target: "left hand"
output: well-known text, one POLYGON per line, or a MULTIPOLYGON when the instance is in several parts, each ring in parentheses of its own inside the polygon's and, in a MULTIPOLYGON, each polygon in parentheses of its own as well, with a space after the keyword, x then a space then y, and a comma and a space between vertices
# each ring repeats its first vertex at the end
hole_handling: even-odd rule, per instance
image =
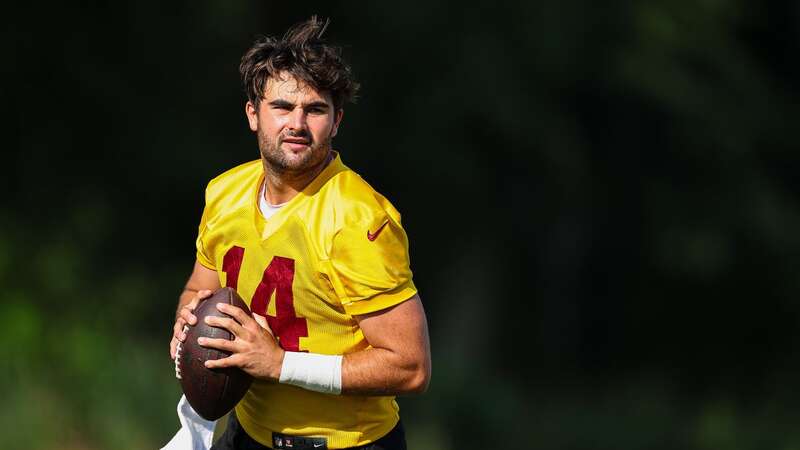
POLYGON ((202 337, 198 338, 198 344, 204 347, 213 348, 230 352, 230 356, 220 359, 206 361, 205 365, 208 369, 231 367, 238 367, 255 378, 277 381, 280 376, 284 353, 268 326, 266 320, 258 321, 239 308, 225 303, 217 303, 217 309, 233 318, 208 316, 205 321, 208 325, 226 329, 234 335, 234 340, 206 338, 202 337))

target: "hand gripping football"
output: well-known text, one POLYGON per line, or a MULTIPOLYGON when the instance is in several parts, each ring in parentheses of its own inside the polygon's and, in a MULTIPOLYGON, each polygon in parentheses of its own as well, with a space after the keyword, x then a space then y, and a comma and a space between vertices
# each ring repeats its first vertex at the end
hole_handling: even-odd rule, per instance
POLYGON ((178 359, 181 386, 190 404, 199 415, 208 420, 216 420, 223 416, 233 408, 244 396, 252 383, 252 377, 240 369, 235 367, 220 369, 207 369, 203 363, 208 360, 220 359, 229 356, 228 352, 200 346, 197 342, 198 337, 203 337, 233 340, 235 336, 226 329, 209 326, 204 322, 207 316, 231 317, 217 310, 216 303, 227 303, 240 308, 250 315, 250 310, 235 290, 226 287, 218 290, 210 297, 201 302, 193 312, 197 319, 196 325, 188 327, 186 339, 180 346, 178 359))

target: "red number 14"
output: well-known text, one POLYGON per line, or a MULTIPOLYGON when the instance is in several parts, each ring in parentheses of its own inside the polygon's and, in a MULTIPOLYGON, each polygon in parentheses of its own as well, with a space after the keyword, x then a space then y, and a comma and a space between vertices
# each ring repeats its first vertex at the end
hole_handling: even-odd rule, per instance
MULTIPOLYGON (((275 256, 263 272, 262 278, 253 295, 250 307, 252 312, 266 317, 268 323, 283 349, 289 351, 299 351, 299 337, 308 337, 307 320, 296 316, 292 289, 294 273, 294 260, 289 258, 275 256), (273 292, 275 292, 276 306, 276 316, 267 315, 267 310, 273 292)), ((236 290, 241 266, 245 249, 234 245, 226 254, 223 260, 223 270, 226 274, 226 285, 236 290)))

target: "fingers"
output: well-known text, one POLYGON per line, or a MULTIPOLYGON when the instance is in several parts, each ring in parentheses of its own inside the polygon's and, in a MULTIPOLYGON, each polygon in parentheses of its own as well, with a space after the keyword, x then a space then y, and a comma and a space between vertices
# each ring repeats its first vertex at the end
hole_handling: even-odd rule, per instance
POLYGON ((240 337, 247 338, 245 330, 238 322, 231 318, 227 317, 207 316, 205 319, 205 323, 211 326, 223 328, 231 332, 234 336, 238 338, 240 337))
POLYGON ((254 323, 254 321, 252 317, 246 313, 240 308, 224 303, 217 303, 217 309, 221 312, 225 313, 234 318, 241 325, 246 328, 250 328, 254 323))
POLYGON ((257 323, 259 325, 270 334, 274 336, 274 334, 269 325, 266 317, 253 312, 252 316, 257 323))
POLYGON ((182 320, 183 322, 193 326, 196 324, 196 316, 191 312, 196 308, 196 303, 193 305, 190 303, 181 308, 179 311, 179 316, 176 322, 182 320))
POLYGON ((173 329, 173 338, 180 340, 183 340, 183 336, 182 336, 185 331, 186 326, 186 322, 182 318, 178 318, 175 323, 173 329))
POLYGON ((228 357, 214 360, 208 360, 204 363, 206 368, 212 369, 216 368, 237 367, 242 367, 243 365, 242 357, 238 354, 235 353, 228 357))
POLYGON ((178 319, 175 324, 173 328, 173 335, 170 341, 170 355, 171 359, 175 360, 177 356, 178 352, 179 344, 186 339, 186 332, 188 327, 182 319, 178 319))
POLYGON ((192 313, 201 300, 209 297, 214 293, 210 290, 198 290, 188 303, 179 309, 177 318, 173 327, 173 335, 170 341, 170 355, 171 359, 175 360, 179 354, 180 343, 186 340, 186 334, 189 325, 195 325, 197 321, 196 316, 192 313))
POLYGON ((239 350, 239 346, 237 342, 225 339, 215 338, 211 338, 199 337, 197 341, 199 345, 204 347, 216 349, 232 353, 234 353, 239 350))
POLYGON ((179 341, 173 336, 173 337, 170 341, 170 358, 175 361, 176 356, 176 352, 178 344, 179 341))
POLYGON ((213 291, 209 290, 199 290, 197 293, 195 298, 193 299, 194 305, 192 308, 193 310, 199 302, 199 301, 209 297, 213 294, 213 291))
POLYGON ((178 320, 182 320, 192 326, 196 324, 196 317, 193 313, 199 303, 206 298, 210 297, 214 293, 210 290, 199 290, 195 295, 190 301, 179 310, 179 315, 178 320))
POLYGON ((183 342, 186 338, 186 332, 188 331, 189 325, 183 320, 179 319, 175 324, 173 330, 173 338, 179 341, 179 342, 183 342))

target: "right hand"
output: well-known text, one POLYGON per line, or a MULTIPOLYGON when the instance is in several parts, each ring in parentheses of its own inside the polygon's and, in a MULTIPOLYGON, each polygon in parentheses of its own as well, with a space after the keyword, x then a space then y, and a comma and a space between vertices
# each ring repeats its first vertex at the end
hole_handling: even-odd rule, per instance
POLYGON ((196 325, 197 319, 193 312, 201 300, 209 297, 213 294, 211 290, 198 290, 188 303, 179 309, 173 329, 173 335, 170 344, 170 357, 174 360, 176 356, 177 346, 186 339, 186 327, 196 325))

